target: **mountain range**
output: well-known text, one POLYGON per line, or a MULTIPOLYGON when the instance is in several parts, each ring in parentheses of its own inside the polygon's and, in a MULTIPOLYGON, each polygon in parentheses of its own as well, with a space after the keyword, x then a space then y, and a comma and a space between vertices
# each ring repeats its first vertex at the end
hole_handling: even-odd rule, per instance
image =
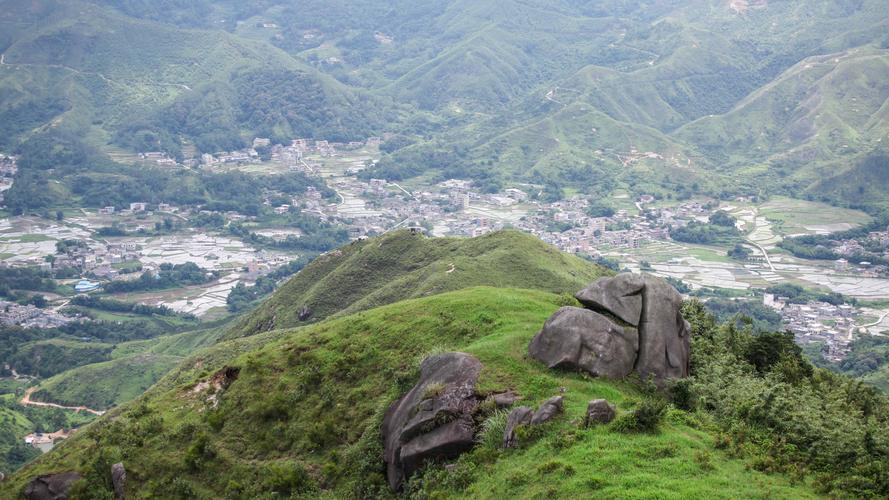
POLYGON ((275 1, 127 2, 39 0, 3 3, 0 80, 1 144, 12 151, 36 137, 74 131, 85 144, 124 163, 136 152, 161 149, 179 155, 238 148, 260 135, 284 142, 298 135, 344 141, 389 133, 404 137, 370 174, 397 180, 428 173, 487 181, 554 182, 583 192, 607 192, 618 187, 651 192, 699 191, 709 194, 798 194, 878 210, 886 200, 865 181, 885 174, 882 140, 886 134, 887 15, 880 1, 846 0, 787 2, 706 0, 626 2, 539 1, 481 2, 293 2, 275 1), (853 184, 841 190, 819 181, 839 168, 853 184))

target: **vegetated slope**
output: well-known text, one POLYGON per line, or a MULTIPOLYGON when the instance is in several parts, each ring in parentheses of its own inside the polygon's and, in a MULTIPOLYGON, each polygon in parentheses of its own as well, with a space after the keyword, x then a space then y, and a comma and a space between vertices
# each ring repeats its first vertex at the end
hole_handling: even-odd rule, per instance
POLYGON ((57 403, 66 406, 85 406, 99 411, 135 399, 172 369, 187 356, 215 343, 225 331, 224 327, 192 331, 145 340, 125 342, 112 346, 108 345, 109 361, 85 360, 83 365, 68 369, 40 382, 38 390, 32 394, 32 400, 57 403))
POLYGON ((874 206, 889 210, 889 200, 886 196, 885 186, 889 185, 889 155, 884 145, 867 154, 859 155, 852 159, 842 159, 827 163, 818 170, 821 175, 818 181, 811 185, 807 190, 808 195, 827 199, 842 205, 869 207, 874 206))
POLYGON ((475 238, 429 238, 404 229, 378 237, 356 242, 321 256, 286 283, 271 297, 231 328, 228 336, 248 335, 269 330, 293 327, 339 314, 348 314, 409 298, 426 296, 473 286, 519 287, 561 293, 572 293, 595 279, 608 273, 604 268, 562 252, 531 235, 513 230, 500 231, 475 238))
POLYGON ((21 130, 11 130, 17 137, 45 124, 66 128, 101 145, 110 139, 132 150, 176 149, 184 138, 207 152, 243 146, 242 132, 287 137, 302 135, 347 139, 370 136, 399 107, 390 103, 384 110, 373 97, 357 93, 265 42, 238 37, 219 29, 186 29, 124 16, 111 9, 77 1, 41 0, 24 5, 20 2, 5 2, 2 9, 20 14, 23 22, 29 19, 26 12, 38 12, 28 30, 19 32, 4 49, 4 64, 0 69, 0 87, 4 95, 0 108, 6 119, 29 126, 21 130))
MULTIPOLYGON (((888 130, 883 105, 889 93, 880 76, 884 73, 887 15, 880 2, 785 2, 744 5, 721 2, 660 3, 656 18, 643 23, 632 14, 630 27, 613 20, 604 31, 612 35, 604 45, 596 38, 589 42, 600 47, 601 61, 578 57, 584 64, 567 69, 507 103, 504 111, 453 129, 435 144, 420 143, 396 154, 393 162, 384 159, 377 175, 392 177, 422 174, 424 169, 386 168, 394 164, 427 165, 426 171, 444 170, 450 174, 489 170, 541 183, 543 178, 580 188, 607 186, 617 180, 638 188, 639 193, 676 188, 664 179, 682 178, 681 185, 697 184, 707 194, 797 193, 821 177, 814 170, 856 151, 865 153, 888 130), (457 151, 442 163, 423 151, 447 150, 457 151), (827 64, 837 67, 824 74, 827 64), (636 59, 622 59, 632 52, 636 59), (856 104, 845 106, 844 98, 856 104)), ((606 5, 602 10, 618 12, 618 7, 606 5)))
POLYGON ((64 406, 84 406, 96 410, 106 409, 114 405, 134 399, 143 393, 165 374, 179 363, 184 358, 176 356, 137 355, 104 362, 88 364, 64 372, 41 382, 38 390, 32 396, 32 400, 60 404, 64 406))
POLYGON ((79 342, 71 340, 54 339, 23 343, 12 356, 5 361, 20 373, 43 377, 49 377, 69 369, 87 364, 105 361, 110 359, 110 354, 114 348, 112 344, 97 342, 79 342))
POLYGON ((723 115, 703 118, 683 127, 676 136, 696 145, 715 158, 724 158, 728 164, 741 165, 765 161, 797 167, 813 161, 847 157, 855 153, 873 148, 889 129, 889 85, 884 77, 889 70, 889 50, 863 48, 805 59, 737 104, 730 112, 723 115))
MULTIPOLYGON (((137 402, 115 410, 0 485, 0 493, 12 495, 36 474, 64 470, 98 470, 123 459, 128 473, 128 495, 169 497, 180 495, 201 497, 312 494, 326 493, 335 496, 391 496, 385 481, 379 429, 384 409, 416 381, 418 361, 431 351, 457 349, 476 355, 484 365, 480 383, 481 390, 513 389, 524 397, 523 404, 534 405, 564 389, 567 414, 542 430, 537 438, 529 436, 519 450, 501 450, 503 414, 492 416, 489 433, 476 450, 460 459, 451 474, 437 467, 407 486, 418 495, 466 496, 575 497, 579 495, 715 497, 730 495, 746 497, 813 497, 813 492, 801 482, 794 485, 784 476, 759 473, 714 447, 714 437, 699 417, 672 409, 656 434, 623 434, 610 427, 580 429, 576 423, 590 399, 604 397, 618 404, 621 414, 632 409, 642 394, 629 383, 613 383, 548 369, 526 357, 527 344, 545 320, 566 298, 542 292, 480 287, 402 302, 305 327, 234 340, 212 349, 218 353, 230 346, 232 353, 227 360, 195 356, 183 365, 175 383, 162 383, 137 402), (240 368, 237 378, 214 398, 206 385, 198 385, 224 366, 240 368), (251 344, 244 354, 234 354, 251 344)), ((101 488, 100 483, 86 483, 82 488, 101 488)))

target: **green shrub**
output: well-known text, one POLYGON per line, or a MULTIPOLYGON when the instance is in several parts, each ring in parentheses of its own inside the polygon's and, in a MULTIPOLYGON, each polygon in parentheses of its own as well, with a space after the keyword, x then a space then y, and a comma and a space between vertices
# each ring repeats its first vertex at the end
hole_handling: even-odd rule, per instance
POLYGON ((619 432, 628 433, 640 432, 645 433, 652 433, 656 432, 667 411, 667 403, 662 399, 654 397, 648 397, 640 402, 636 409, 631 412, 623 414, 616 419, 613 424, 613 428, 619 432))
POLYGON ((215 452, 212 448, 209 436, 205 433, 199 433, 188 448, 185 455, 185 463, 188 468, 193 471, 199 470, 204 463, 208 460, 212 460, 215 456, 215 452))
POLYGON ((690 378, 672 380, 669 384, 668 389, 669 399, 673 405, 682 410, 691 411, 695 408, 696 402, 694 393, 692 389, 693 380, 690 378))
POLYGON ((283 461, 266 465, 261 474, 263 478, 263 487, 266 491, 275 493, 279 495, 288 496, 303 494, 316 490, 317 486, 305 468, 300 464, 294 461, 283 461))
POLYGON ((708 472, 716 469, 712 463, 712 457, 710 453, 706 450, 697 450, 694 455, 694 459, 702 471, 708 472))

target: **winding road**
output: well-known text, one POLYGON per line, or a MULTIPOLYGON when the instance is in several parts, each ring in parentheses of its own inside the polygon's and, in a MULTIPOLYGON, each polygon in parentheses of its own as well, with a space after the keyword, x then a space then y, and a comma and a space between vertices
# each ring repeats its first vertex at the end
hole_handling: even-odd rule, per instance
POLYGON ((886 312, 888 313, 884 313, 877 321, 864 325, 861 325, 860 328, 868 328, 879 325, 879 324, 883 322, 888 315, 889 317, 889 312, 886 312))
POLYGON ((37 389, 37 387, 31 387, 25 391, 24 395, 19 404, 26 406, 49 407, 75 411, 76 412, 84 411, 99 416, 103 415, 106 411, 95 410, 82 406, 76 407, 66 406, 50 403, 35 401, 31 401, 31 396, 37 389))

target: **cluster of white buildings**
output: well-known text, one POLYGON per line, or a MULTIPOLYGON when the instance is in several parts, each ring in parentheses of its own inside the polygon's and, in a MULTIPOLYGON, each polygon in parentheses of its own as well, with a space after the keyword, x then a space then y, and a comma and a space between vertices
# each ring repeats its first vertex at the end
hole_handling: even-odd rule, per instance
POLYGON ((74 320, 50 310, 38 308, 32 305, 22 305, 12 302, 4 301, 0 301, 0 324, 11 326, 20 326, 26 328, 54 328, 65 324, 74 320))
POLYGON ((849 353, 849 345, 853 340, 856 329, 855 319, 856 311, 854 307, 846 304, 834 305, 828 303, 812 301, 805 304, 797 304, 789 303, 787 298, 775 297, 769 293, 764 295, 764 305, 780 311, 785 328, 793 333, 797 342, 803 344, 818 342, 824 344, 823 355, 825 359, 836 362, 843 359, 849 353))

